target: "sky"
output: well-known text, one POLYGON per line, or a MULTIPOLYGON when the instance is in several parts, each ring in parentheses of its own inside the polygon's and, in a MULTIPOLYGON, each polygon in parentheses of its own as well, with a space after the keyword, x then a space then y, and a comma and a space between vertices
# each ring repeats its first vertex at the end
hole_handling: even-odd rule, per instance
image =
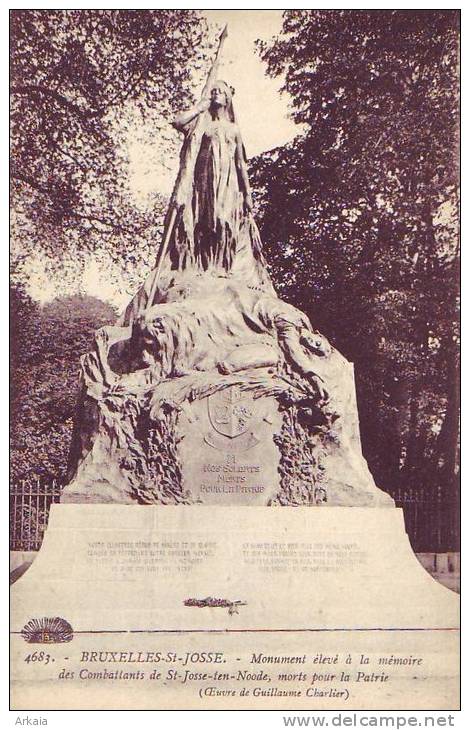
MULTIPOLYGON (((228 24, 228 36, 225 43, 220 65, 219 77, 235 88, 234 106, 248 158, 290 141, 300 130, 289 118, 288 97, 280 94, 282 79, 270 79, 265 73, 265 66, 254 48, 256 39, 268 40, 279 33, 282 23, 282 10, 237 11, 233 10, 205 10, 204 14, 216 33, 228 24)), ((47 270, 47 261, 38 257, 29 263, 30 275, 29 293, 41 304, 60 296, 77 293, 78 284, 82 293, 108 300, 121 310, 129 300, 130 294, 124 290, 118 291, 115 283, 119 276, 119 268, 110 262, 104 263, 91 256, 82 275, 72 273, 73 265, 69 267, 70 275, 68 280, 54 281, 47 270)), ((139 117, 127 140, 127 151, 129 155, 129 186, 137 206, 145 207, 150 204, 154 191, 170 196, 178 169, 178 155, 164 155, 165 148, 153 134, 144 133, 138 126, 142 123, 139 117)))

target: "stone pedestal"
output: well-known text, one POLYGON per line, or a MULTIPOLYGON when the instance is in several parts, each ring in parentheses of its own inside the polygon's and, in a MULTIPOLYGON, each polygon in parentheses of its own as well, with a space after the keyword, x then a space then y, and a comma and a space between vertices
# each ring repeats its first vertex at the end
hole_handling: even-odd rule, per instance
POLYGON ((12 588, 12 643, 14 708, 156 708, 383 709, 456 709, 458 705, 458 597, 434 581, 414 557, 404 529, 401 509, 345 508, 224 507, 220 506, 165 507, 54 504, 44 542, 36 561, 12 588), (28 644, 20 633, 29 621, 61 617, 72 627, 73 639, 68 643, 28 644), (47 663, 25 663, 27 653, 43 650, 51 657, 47 663))

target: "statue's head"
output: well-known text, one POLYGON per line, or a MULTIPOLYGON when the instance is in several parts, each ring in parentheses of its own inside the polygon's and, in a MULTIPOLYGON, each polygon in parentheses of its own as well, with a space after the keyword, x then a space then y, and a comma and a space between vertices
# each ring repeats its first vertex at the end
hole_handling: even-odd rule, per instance
POLYGON ((317 331, 312 331, 304 327, 301 332, 300 339, 301 344, 314 354, 325 357, 331 355, 331 347, 327 339, 322 334, 317 331))
POLYGON ((191 330, 195 330, 193 319, 189 311, 177 303, 156 305, 143 316, 140 322, 140 329, 142 360, 146 366, 158 366, 161 374, 166 377, 172 373, 183 371, 188 368, 188 358, 194 347, 193 334, 191 330))
POLYGON ((217 80, 211 90, 211 107, 214 108, 219 107, 225 108, 228 118, 232 121, 234 121, 233 99, 234 91, 233 87, 229 86, 225 81, 217 80))
POLYGON ((171 338, 169 335, 169 325, 164 314, 154 314, 150 317, 143 313, 134 324, 133 333, 133 337, 135 341, 134 348, 135 352, 140 351, 141 360, 147 366, 153 365, 162 358, 162 354, 168 350, 168 343, 171 338))
POLYGON ((151 321, 147 321, 145 332, 146 336, 151 338, 154 346, 158 348, 167 347, 171 340, 172 330, 172 317, 164 313, 160 313, 159 315, 152 317, 151 321))

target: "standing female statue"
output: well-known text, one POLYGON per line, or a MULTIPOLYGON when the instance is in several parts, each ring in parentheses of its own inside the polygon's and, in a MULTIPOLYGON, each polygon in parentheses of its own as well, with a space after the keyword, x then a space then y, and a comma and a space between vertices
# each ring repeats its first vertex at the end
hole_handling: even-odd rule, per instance
POLYGON ((195 163, 191 205, 194 235, 193 252, 183 247, 181 259, 177 263, 184 266, 187 257, 192 255, 194 263, 206 270, 212 266, 229 271, 232 266, 237 243, 241 230, 252 210, 252 204, 243 146, 239 129, 235 121, 232 99, 233 90, 224 81, 216 81, 210 91, 210 97, 203 97, 197 105, 174 118, 174 126, 188 135, 193 135, 199 122, 201 136, 199 149, 195 163))
POLYGON ((145 309, 168 298, 168 289, 172 287, 171 297, 178 297, 177 292, 192 286, 190 277, 207 276, 238 277, 246 285, 275 295, 263 256, 259 233, 252 215, 252 202, 245 153, 233 106, 233 89, 217 78, 220 55, 226 31, 220 37, 218 50, 198 104, 176 116, 172 124, 184 134, 178 174, 165 221, 163 241, 160 246, 155 267, 142 288, 130 304, 122 321, 128 325, 145 309))
POLYGON ((244 149, 233 106, 233 89, 217 78, 220 55, 226 31, 221 36, 215 61, 210 71, 199 103, 187 111, 177 115, 173 123, 185 136, 181 154, 180 169, 170 207, 176 210, 174 230, 169 243, 169 253, 173 268, 183 269, 189 266, 203 271, 214 270, 219 273, 233 273, 238 266, 242 269, 257 268, 254 259, 261 260, 261 242, 252 215, 252 203, 244 149))

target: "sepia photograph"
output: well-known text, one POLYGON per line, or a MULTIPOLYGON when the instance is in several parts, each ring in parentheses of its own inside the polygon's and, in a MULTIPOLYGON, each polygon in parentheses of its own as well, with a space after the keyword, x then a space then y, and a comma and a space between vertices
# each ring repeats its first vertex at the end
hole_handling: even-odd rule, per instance
POLYGON ((10 9, 10 681, 12 710, 113 710, 456 711, 460 709, 460 9, 297 9, 275 10, 118 9, 10 9))

